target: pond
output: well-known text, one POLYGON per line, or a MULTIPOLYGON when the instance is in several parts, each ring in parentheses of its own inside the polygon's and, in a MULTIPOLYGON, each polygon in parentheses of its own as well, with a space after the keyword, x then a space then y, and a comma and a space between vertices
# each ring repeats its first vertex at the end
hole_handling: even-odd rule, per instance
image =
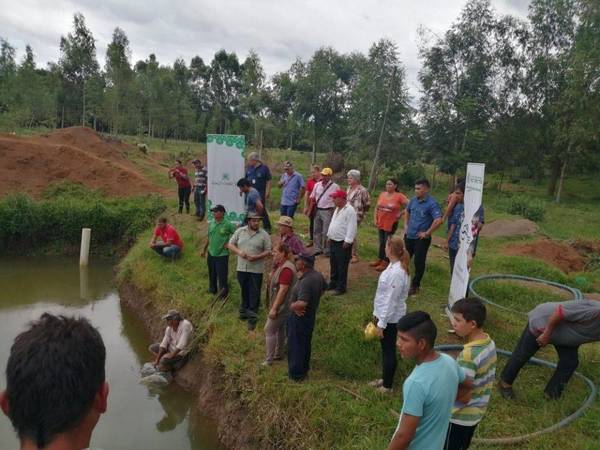
MULTIPOLYGON (((28 323, 47 311, 56 314, 85 316, 99 329, 107 350, 106 375, 110 388, 107 411, 101 418, 93 433, 91 448, 110 450, 153 449, 204 450, 221 449, 216 436, 214 424, 208 418, 200 416, 195 407, 198 398, 174 384, 162 389, 150 388, 139 383, 139 369, 143 363, 152 360, 147 348, 151 340, 141 322, 132 312, 122 307, 114 283, 113 263, 109 261, 94 261, 90 268, 80 270, 76 258, 14 258, 0 260, 0 371, 0 390, 6 388, 5 368, 14 337, 26 328, 28 323)), ((0 412, 0 449, 18 448, 18 441, 9 419, 0 412)))

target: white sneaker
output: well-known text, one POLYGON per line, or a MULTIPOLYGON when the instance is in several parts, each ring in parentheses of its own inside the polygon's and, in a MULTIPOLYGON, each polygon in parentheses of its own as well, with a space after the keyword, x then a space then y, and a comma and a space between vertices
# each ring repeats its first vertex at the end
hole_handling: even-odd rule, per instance
POLYGON ((383 385, 383 379, 377 379, 368 383, 369 386, 376 388, 382 387, 383 385))
POLYGON ((390 394, 394 391, 390 388, 386 388, 383 386, 381 386, 377 388, 377 391, 383 394, 390 394))

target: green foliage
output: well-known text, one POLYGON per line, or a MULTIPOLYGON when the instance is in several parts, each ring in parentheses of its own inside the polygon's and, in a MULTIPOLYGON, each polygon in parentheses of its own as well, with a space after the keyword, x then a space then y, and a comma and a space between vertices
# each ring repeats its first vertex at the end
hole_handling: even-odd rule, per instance
POLYGON ((546 202, 538 199, 533 199, 524 195, 516 195, 518 196, 513 196, 508 199, 508 205, 507 212, 511 214, 520 215, 530 220, 537 222, 541 222, 544 218, 546 207, 546 202))
POLYGON ((43 200, 37 201, 23 194, 9 195, 0 201, 0 252, 8 252, 17 251, 21 252, 36 251, 41 247, 50 246, 54 248, 64 246, 64 251, 73 246, 77 247, 80 240, 82 227, 92 228, 92 248, 110 247, 111 253, 131 243, 141 231, 148 228, 166 207, 164 201, 158 196, 122 199, 110 199, 102 197, 100 193, 88 190, 82 186, 73 184, 53 185, 45 194, 43 200))

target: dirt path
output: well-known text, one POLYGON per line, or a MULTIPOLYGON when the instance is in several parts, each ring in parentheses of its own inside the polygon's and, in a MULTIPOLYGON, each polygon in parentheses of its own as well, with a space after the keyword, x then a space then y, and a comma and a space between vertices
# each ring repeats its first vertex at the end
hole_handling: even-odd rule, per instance
POLYGON ((481 236, 486 237, 517 236, 532 235, 538 231, 538 226, 533 222, 527 219, 508 220, 502 219, 500 220, 496 220, 486 224, 481 231, 481 236))

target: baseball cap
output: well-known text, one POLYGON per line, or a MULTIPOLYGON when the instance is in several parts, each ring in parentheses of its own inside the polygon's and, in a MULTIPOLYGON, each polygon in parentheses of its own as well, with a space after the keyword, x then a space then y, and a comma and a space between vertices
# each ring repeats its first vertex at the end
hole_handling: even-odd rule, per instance
POLYGON ((180 314, 177 310, 173 309, 171 309, 164 315, 162 317, 163 320, 170 319, 174 319, 178 318, 181 319, 181 315, 180 314))
POLYGON ((280 225, 282 225, 287 226, 292 228, 293 226, 293 220, 291 217, 287 216, 281 216, 278 221, 277 223, 280 225))
POLYGON ((213 212, 221 211, 222 212, 226 212, 224 205, 218 204, 217 205, 211 208, 210 211, 213 212))
POLYGON ((262 216, 256 213, 250 213, 247 217, 247 219, 262 219, 262 216))
POLYGON ((339 189, 337 190, 331 194, 330 195, 331 198, 342 198, 346 199, 347 197, 346 191, 339 189))
POLYGON ((315 259, 314 255, 307 253, 299 253, 296 257, 296 259, 301 259, 308 263, 312 265, 314 265, 315 261, 315 259))
POLYGON ((321 172, 321 174, 327 176, 331 176, 333 173, 332 169, 328 167, 325 167, 321 172))
POLYGON ((251 152, 248 156, 248 160, 256 161, 260 161, 259 156, 257 152, 251 152))
POLYGON ((192 164, 201 164, 201 160, 197 159, 194 159, 192 162, 192 164))

